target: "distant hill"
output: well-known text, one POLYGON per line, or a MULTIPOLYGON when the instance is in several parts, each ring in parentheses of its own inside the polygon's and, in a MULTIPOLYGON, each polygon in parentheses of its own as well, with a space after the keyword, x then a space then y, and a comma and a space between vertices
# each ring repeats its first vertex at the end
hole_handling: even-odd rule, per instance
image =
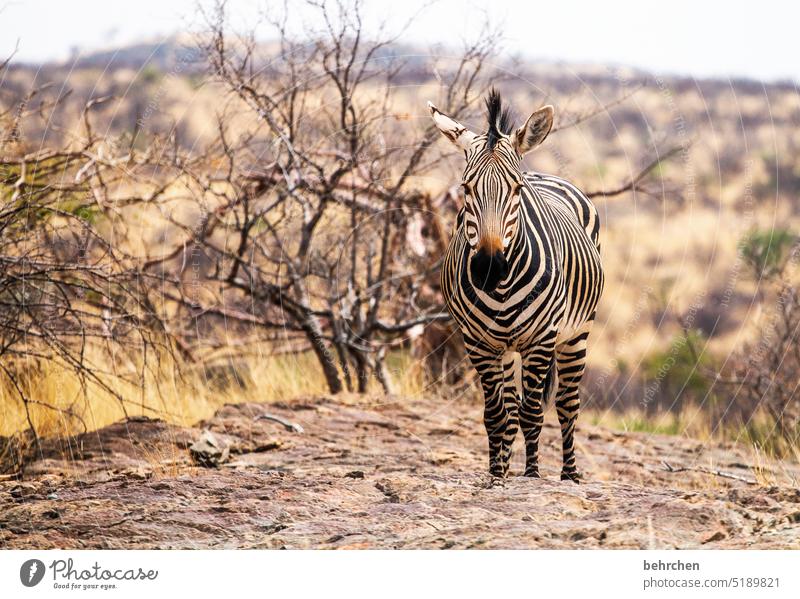
MULTIPOLYGON (((697 78, 672 74, 660 76, 643 70, 621 65, 585 64, 516 56, 493 61, 501 72, 513 73, 515 78, 526 79, 559 91, 573 92, 582 86, 609 82, 609 75, 614 72, 618 84, 622 73, 627 84, 650 83, 657 77, 666 82, 670 88, 681 92, 695 89, 705 92, 716 92, 726 89, 734 89, 749 93, 772 90, 783 92, 796 90, 797 84, 791 80, 767 83, 745 78, 697 78)), ((109 71, 124 69, 140 70, 147 68, 167 73, 177 71, 187 75, 204 71, 205 66, 198 46, 199 36, 187 34, 175 34, 164 39, 147 41, 116 47, 78 52, 76 56, 65 61, 55 61, 42 64, 28 63, 12 63, 11 68, 27 70, 34 68, 46 73, 64 70, 99 69, 109 71)), ((375 61, 390 57, 403 59, 405 66, 397 77, 401 82, 425 82, 431 79, 429 64, 431 56, 458 56, 458 49, 441 46, 431 48, 400 43, 387 46, 375 55, 375 61)), ((264 42, 259 45, 258 52, 263 62, 276 58, 275 43, 264 42)))

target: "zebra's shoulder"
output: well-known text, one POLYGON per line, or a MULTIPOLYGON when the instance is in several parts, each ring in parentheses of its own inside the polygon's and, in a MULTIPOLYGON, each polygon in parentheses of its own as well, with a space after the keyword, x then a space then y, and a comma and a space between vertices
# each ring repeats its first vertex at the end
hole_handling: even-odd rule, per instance
POLYGON ((599 228, 599 218, 597 210, 592 201, 583 192, 570 182, 558 176, 530 171, 524 173, 525 180, 539 192, 544 199, 560 209, 567 208, 569 212, 575 216, 595 244, 598 244, 599 228))
POLYGON ((524 173, 525 179, 535 187, 562 193, 561 195, 566 194, 572 198, 582 199, 591 204, 591 200, 577 187, 569 181, 555 175, 548 174, 530 171, 524 173))

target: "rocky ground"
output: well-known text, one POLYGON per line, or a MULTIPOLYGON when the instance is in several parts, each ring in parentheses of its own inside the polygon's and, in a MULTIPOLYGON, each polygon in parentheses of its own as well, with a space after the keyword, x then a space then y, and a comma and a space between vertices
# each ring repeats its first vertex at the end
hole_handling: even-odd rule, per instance
POLYGON ((479 404, 398 398, 307 398, 280 404, 242 404, 223 407, 212 419, 193 428, 174 427, 157 420, 133 419, 69 440, 45 442, 39 458, 28 466, 22 479, 0 481, 0 548, 725 548, 800 548, 800 467, 767 462, 755 482, 751 453, 745 447, 707 444, 679 437, 614 432, 583 423, 579 427, 579 461, 587 481, 580 485, 558 480, 560 454, 557 429, 551 412, 543 435, 542 480, 522 478, 522 452, 517 450, 510 479, 496 480, 486 474, 485 440, 479 404), (201 467, 191 459, 189 448, 205 431, 209 429, 219 445, 228 447, 229 458, 218 467, 201 467), (265 414, 301 425, 302 432, 258 417, 265 414))

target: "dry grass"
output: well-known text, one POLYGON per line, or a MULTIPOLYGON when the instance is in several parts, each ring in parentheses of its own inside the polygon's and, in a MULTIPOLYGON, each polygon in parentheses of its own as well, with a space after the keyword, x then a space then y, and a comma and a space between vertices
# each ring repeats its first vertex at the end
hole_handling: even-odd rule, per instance
MULTIPOLYGON (((796 487, 799 481, 781 464, 800 463, 800 448, 798 444, 776 434, 774 422, 766 412, 758 412, 746 423, 736 422, 712 424, 713 417, 705 410, 697 405, 687 404, 680 411, 649 414, 636 408, 623 411, 589 410, 580 416, 583 421, 613 430, 651 434, 679 436, 699 441, 705 444, 718 444, 743 447, 753 478, 760 486, 790 484, 796 487)), ((712 477, 706 477, 703 484, 716 485, 720 482, 712 477)), ((712 464, 701 464, 709 470, 715 470, 720 465, 712 464)))
MULTIPOLYGON (((71 435, 83 431, 84 424, 90 431, 108 425, 127 416, 142 415, 188 426, 210 417, 224 404, 247 402, 274 402, 302 396, 324 395, 328 392, 315 357, 309 353, 272 356, 256 352, 251 356, 218 370, 182 365, 180 377, 175 364, 164 359, 158 379, 151 371, 143 388, 107 376, 108 383, 124 399, 124 406, 118 399, 99 389, 90 387, 85 395, 79 379, 72 373, 53 363, 40 365, 32 376, 26 377, 25 391, 31 399, 31 419, 38 433, 46 437, 71 435)), ((709 443, 734 442, 752 448, 755 476, 765 481, 771 474, 756 467, 765 460, 786 459, 800 462, 800 448, 786 440, 775 437, 773 424, 766 414, 758 414, 746 424, 723 423, 715 427, 708 412, 695 404, 686 404, 678 411, 653 414, 640 409, 612 410, 585 410, 580 417, 582 421, 614 430, 686 437, 709 443)), ((426 384, 424 371, 409 352, 395 351, 388 355, 387 366, 397 396, 415 397, 447 393, 426 384)), ((27 428, 25 409, 11 386, 0 386, 0 435, 8 436, 27 428)), ((154 463, 170 464, 170 456, 154 456, 154 463)), ((374 381, 371 394, 381 394, 380 386, 374 381)))
MULTIPOLYGON (((37 365, 24 380, 24 391, 30 400, 31 421, 39 435, 45 437, 64 436, 88 430, 100 428, 128 416, 142 415, 181 425, 192 425, 211 416, 221 406, 231 403, 280 401, 300 396, 325 395, 328 391, 316 358, 311 353, 289 354, 274 356, 257 352, 251 357, 237 360, 235 364, 213 369, 195 365, 178 365, 164 358, 158 374, 149 371, 143 387, 126 383, 119 378, 108 376, 103 378, 122 400, 95 386, 88 386, 85 394, 80 380, 74 373, 52 362, 37 365)), ((387 364, 396 392, 404 396, 419 396, 425 389, 421 370, 407 352, 395 352, 389 356, 387 364)), ((29 428, 24 406, 11 384, 0 385, 0 435, 7 436, 29 428)), ((375 382, 371 391, 379 392, 379 385, 375 382)))
POLYGON ((680 411, 651 414, 639 409, 628 409, 623 411, 597 410, 591 410, 581 415, 581 419, 592 424, 615 430, 627 432, 638 432, 667 435, 681 435, 703 441, 708 441, 715 437, 708 417, 700 408, 690 405, 685 405, 680 411))

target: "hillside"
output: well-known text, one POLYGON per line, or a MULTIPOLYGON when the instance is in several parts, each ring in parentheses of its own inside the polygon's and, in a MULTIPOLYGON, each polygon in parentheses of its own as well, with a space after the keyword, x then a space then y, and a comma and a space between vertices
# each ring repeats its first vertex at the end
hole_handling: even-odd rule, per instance
MULTIPOLYGON (((157 420, 133 419, 70 440, 46 442, 39 459, 28 466, 23 481, 0 481, 0 547, 9 548, 510 548, 705 548, 800 548, 800 466, 774 463, 755 463, 744 446, 707 444, 689 438, 616 432, 582 423, 578 435, 579 461, 587 481, 580 485, 558 481, 558 429, 550 412, 543 435, 542 479, 492 479, 486 474, 480 405, 459 400, 447 402, 377 397, 307 398, 286 403, 228 405, 196 428, 173 427, 157 420), (231 459, 218 468, 193 466, 187 448, 200 437, 202 427, 213 431, 230 449, 231 459), (302 426, 303 432, 292 432, 274 420, 256 419, 265 413, 302 426)), ((521 472, 521 459, 518 451, 511 471, 521 472)))

